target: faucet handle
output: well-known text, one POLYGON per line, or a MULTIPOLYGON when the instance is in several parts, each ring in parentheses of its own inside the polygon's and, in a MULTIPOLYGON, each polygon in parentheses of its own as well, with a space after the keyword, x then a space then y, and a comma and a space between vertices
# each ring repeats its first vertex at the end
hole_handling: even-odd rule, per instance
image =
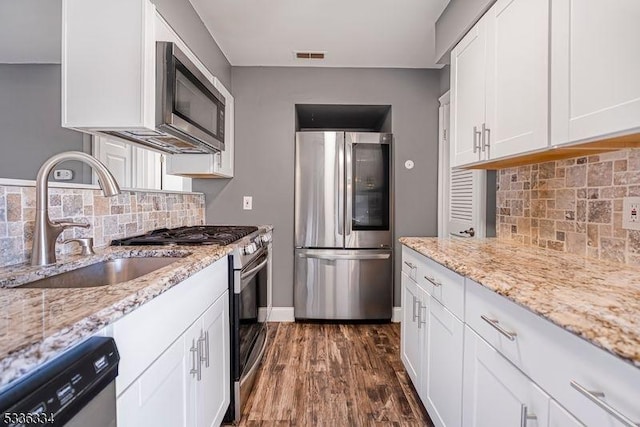
POLYGON ((64 221, 56 222, 54 221, 53 223, 58 226, 64 229, 75 227, 88 228, 92 225, 88 223, 77 223, 64 221))
POLYGON ((95 255, 93 248, 93 238, 76 238, 72 239, 67 239, 62 242, 64 244, 75 242, 79 244, 82 250, 80 254, 84 256, 95 255))

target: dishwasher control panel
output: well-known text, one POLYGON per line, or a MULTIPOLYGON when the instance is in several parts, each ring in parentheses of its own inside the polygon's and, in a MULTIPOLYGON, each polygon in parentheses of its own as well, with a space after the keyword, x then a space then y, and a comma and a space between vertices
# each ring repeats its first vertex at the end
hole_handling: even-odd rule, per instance
POLYGON ((113 338, 93 337, 39 367, 33 372, 9 385, 0 392, 0 415, 3 425, 18 427, 30 425, 62 426, 107 385, 113 381, 117 375, 119 355, 113 338))

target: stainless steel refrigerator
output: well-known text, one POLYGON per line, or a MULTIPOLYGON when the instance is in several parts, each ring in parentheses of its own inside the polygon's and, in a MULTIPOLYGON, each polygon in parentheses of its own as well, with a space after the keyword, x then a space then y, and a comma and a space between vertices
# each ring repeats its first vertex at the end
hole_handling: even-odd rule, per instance
POLYGON ((326 319, 345 320, 390 319, 392 314, 393 281, 392 276, 392 182, 391 153, 392 133, 316 132, 296 132, 295 163, 295 260, 294 305, 296 319, 326 319))

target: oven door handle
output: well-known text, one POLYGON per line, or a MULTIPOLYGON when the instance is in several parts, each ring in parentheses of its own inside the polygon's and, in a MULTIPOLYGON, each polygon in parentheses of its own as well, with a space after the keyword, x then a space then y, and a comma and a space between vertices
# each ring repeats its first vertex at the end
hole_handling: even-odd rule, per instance
POLYGON ((255 267, 247 271, 242 273, 240 277, 242 281, 243 280, 250 276, 261 269, 267 264, 268 260, 268 258, 265 259, 265 260, 255 267))

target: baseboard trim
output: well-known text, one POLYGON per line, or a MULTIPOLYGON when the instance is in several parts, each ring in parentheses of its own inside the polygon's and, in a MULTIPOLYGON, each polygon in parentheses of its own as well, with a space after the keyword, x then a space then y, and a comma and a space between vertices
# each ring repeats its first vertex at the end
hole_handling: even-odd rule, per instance
MULTIPOLYGON (((272 307, 270 319, 269 317, 268 322, 294 322, 295 320, 293 307, 272 307)), ((402 315, 402 307, 393 307, 391 322, 396 323, 400 323, 402 315)), ((267 315, 267 309, 263 307, 259 308, 258 317, 259 322, 265 322, 267 315)))
POLYGON ((402 314, 402 307, 393 307, 392 317, 391 321, 394 323, 399 323, 401 322, 402 314))
MULTIPOLYGON (((294 307, 272 307, 270 316, 268 320, 270 322, 295 322, 294 313, 294 307)), ((262 322, 266 320, 267 314, 267 308, 259 308, 258 317, 259 321, 262 322)))

